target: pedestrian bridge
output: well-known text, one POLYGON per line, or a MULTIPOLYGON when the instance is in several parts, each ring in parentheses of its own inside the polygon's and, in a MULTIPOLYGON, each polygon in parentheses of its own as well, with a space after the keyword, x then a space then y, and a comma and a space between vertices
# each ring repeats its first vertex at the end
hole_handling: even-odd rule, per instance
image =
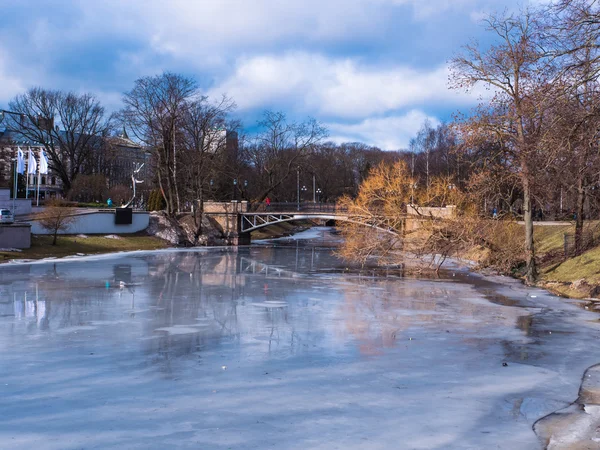
POLYGON ((392 227, 390 221, 384 217, 376 218, 369 216, 362 217, 358 215, 351 215, 347 209, 336 204, 318 203, 272 203, 268 206, 264 203, 256 204, 232 201, 233 202, 204 202, 204 211, 205 215, 217 222, 227 240, 230 245, 241 245, 250 243, 250 233, 255 230, 279 223, 306 220, 342 221, 355 223, 373 228, 383 232, 395 234, 397 227, 392 227))
POLYGON ((305 220, 336 220, 349 221, 348 210, 335 204, 317 203, 273 203, 268 206, 264 204, 256 205, 250 205, 247 211, 241 213, 241 232, 249 232, 278 223, 305 220))

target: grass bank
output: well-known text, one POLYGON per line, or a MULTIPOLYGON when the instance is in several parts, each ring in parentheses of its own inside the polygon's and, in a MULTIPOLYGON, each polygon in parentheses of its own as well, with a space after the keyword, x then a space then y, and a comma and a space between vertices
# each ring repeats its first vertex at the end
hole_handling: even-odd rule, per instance
MULTIPOLYGON (((600 281, 600 247, 595 247, 577 256, 565 258, 564 251, 564 234, 574 235, 575 229, 574 224, 562 226, 535 226, 534 234, 536 241, 536 246, 540 260, 540 279, 539 284, 559 294, 575 298, 584 298, 592 296, 598 296, 600 281)), ((595 234, 595 241, 600 237, 600 231, 596 220, 585 224, 584 233, 595 234)))
POLYGON ((600 297, 600 245, 585 252, 580 255, 557 262, 551 262, 540 267, 540 285, 559 294, 570 297, 577 298, 600 297))
POLYGON ((52 236, 33 235, 31 248, 23 250, 19 252, 12 252, 0 251, 0 262, 15 259, 41 259, 51 257, 61 257, 82 254, 82 255, 99 254, 124 251, 145 250, 151 250, 160 249, 168 247, 166 242, 156 237, 143 235, 119 235, 118 239, 101 236, 89 236, 85 238, 70 235, 58 237, 57 244, 52 246, 52 236))

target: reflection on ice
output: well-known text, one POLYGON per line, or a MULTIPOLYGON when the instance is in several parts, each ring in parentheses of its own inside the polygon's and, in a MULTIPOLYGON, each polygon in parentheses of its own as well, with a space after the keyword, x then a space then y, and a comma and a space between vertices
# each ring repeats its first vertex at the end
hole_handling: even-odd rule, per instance
POLYGON ((525 303, 529 291, 514 282, 509 289, 477 277, 425 280, 350 276, 341 274, 345 265, 329 252, 306 243, 287 246, 263 245, 249 248, 141 253, 65 262, 0 267, 0 396, 0 447, 49 449, 70 447, 181 448, 404 448, 473 448, 536 449, 540 444, 532 429, 533 421, 569 404, 576 396, 581 372, 600 358, 592 345, 600 331, 595 324, 583 330, 578 320, 584 312, 536 290, 536 303, 525 303))

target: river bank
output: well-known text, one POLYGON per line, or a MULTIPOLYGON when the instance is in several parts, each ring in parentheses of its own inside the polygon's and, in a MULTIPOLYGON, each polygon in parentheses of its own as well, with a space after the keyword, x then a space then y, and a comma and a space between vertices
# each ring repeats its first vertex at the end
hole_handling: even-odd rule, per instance
MULTIPOLYGON (((0 249, 0 263, 15 260, 32 260, 113 253, 142 250, 153 250, 191 246, 190 240, 193 233, 189 215, 185 215, 175 224, 167 221, 163 214, 154 213, 152 217, 152 226, 145 232, 134 234, 106 235, 59 235, 56 245, 52 245, 52 237, 43 235, 32 235, 31 247, 27 249, 0 249), (173 225, 172 229, 168 228, 173 225)), ((307 229, 311 225, 308 221, 297 224, 285 223, 271 225, 270 227, 253 232, 252 239, 255 240, 284 237, 307 229)), ((219 233, 212 223, 206 220, 203 239, 198 239, 198 246, 218 246, 223 244, 219 239, 219 233)))
POLYGON ((166 241, 152 236, 142 235, 110 235, 106 236, 84 235, 69 235, 59 236, 56 245, 52 245, 52 237, 33 235, 30 248, 21 250, 7 249, 0 249, 0 262, 6 262, 11 260, 57 258, 69 256, 77 256, 90 255, 139 250, 153 250, 166 248, 170 245, 166 241))

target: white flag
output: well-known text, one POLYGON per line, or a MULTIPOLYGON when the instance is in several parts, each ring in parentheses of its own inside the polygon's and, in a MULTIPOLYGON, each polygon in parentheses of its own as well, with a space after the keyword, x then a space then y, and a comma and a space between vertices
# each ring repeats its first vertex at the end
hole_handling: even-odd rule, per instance
POLYGON ((39 157, 39 170, 40 174, 48 174, 48 161, 45 152, 41 149, 40 148, 39 157))
POLYGON ((22 175, 25 171, 24 154, 22 150, 18 146, 17 157, 17 172, 22 175))
POLYGON ((30 148, 28 152, 28 156, 27 173, 30 174, 36 174, 37 170, 37 164, 33 153, 30 148))

